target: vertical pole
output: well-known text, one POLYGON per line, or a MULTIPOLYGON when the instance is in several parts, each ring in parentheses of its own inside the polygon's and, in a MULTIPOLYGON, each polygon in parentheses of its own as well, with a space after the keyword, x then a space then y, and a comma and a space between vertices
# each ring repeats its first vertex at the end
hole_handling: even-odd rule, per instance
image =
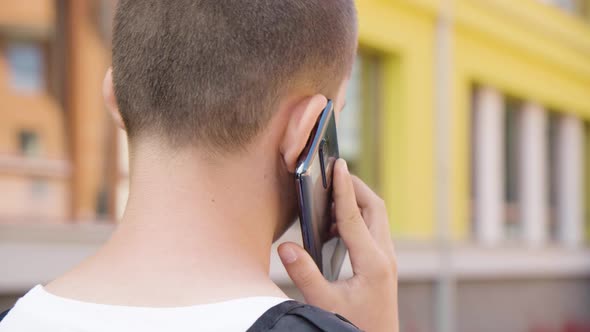
POLYGON ((435 135, 436 165, 436 209, 437 237, 441 266, 440 274, 436 284, 435 322, 439 332, 456 332, 455 311, 455 305, 456 283, 453 269, 452 254, 452 237, 450 228, 451 204, 449 200, 451 188, 451 155, 450 151, 451 141, 451 87, 453 82, 452 77, 452 0, 444 0, 442 4, 436 28, 435 63, 436 76, 435 81, 435 88, 436 102, 435 107, 436 131, 435 135))
POLYGON ((105 179, 105 164, 104 160, 106 148, 105 141, 106 130, 105 125, 107 119, 102 96, 102 81, 109 62, 109 55, 95 23, 92 19, 94 13, 91 0, 67 0, 66 4, 68 57, 67 100, 70 135, 72 168, 72 217, 76 220, 95 220, 97 216, 97 205, 99 198, 99 194, 105 179))

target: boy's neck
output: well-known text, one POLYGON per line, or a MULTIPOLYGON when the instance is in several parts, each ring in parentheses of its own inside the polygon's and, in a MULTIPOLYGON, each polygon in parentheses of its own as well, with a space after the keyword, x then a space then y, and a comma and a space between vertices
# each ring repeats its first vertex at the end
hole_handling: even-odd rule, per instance
MULTIPOLYGON (((132 152, 130 194, 125 213, 110 241, 97 254, 70 273, 70 281, 93 279, 108 285, 102 292, 117 289, 116 293, 106 298, 94 298, 91 294, 73 296, 97 302, 118 304, 137 305, 149 302, 149 306, 174 306, 219 301, 227 299, 260 295, 285 296, 269 279, 270 250, 280 215, 272 206, 280 197, 273 190, 276 184, 272 165, 223 162, 208 162, 194 154, 181 152, 172 154, 147 148, 136 147, 132 152), (142 292, 157 287, 161 295, 155 299, 153 293, 141 296, 142 292)), ((59 288, 50 286, 49 291, 65 294, 59 288)))

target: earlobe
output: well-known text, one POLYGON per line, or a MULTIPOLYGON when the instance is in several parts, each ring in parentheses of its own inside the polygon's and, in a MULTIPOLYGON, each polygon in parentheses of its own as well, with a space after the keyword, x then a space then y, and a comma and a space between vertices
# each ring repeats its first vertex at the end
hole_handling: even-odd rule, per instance
POLYGON ((112 68, 109 68, 105 76, 103 83, 103 95, 105 102, 105 104, 115 123, 121 129, 125 130, 125 125, 119 110, 114 91, 114 87, 112 73, 112 68))
POLYGON ((322 95, 315 95, 305 99, 293 106, 289 116, 288 122, 281 146, 281 152, 288 169, 291 173, 295 172, 297 161, 305 146, 319 116, 327 104, 327 98, 322 95))

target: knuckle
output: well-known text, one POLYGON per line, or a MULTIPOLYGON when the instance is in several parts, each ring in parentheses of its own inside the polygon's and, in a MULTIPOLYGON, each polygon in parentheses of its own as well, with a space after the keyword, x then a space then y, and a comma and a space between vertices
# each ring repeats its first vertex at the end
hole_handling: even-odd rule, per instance
POLYGON ((359 213, 350 212, 352 213, 347 214, 347 216, 342 220, 344 225, 352 225, 359 224, 362 220, 360 215, 360 211, 359 213))
POLYGON ((391 262, 389 258, 382 253, 378 253, 380 254, 375 255, 375 267, 374 274, 376 279, 380 281, 387 281, 392 279, 397 273, 397 264, 391 262))
POLYGON ((313 271, 310 269, 305 269, 297 273, 298 285, 301 288, 309 288, 313 286, 315 282, 314 275, 313 271))

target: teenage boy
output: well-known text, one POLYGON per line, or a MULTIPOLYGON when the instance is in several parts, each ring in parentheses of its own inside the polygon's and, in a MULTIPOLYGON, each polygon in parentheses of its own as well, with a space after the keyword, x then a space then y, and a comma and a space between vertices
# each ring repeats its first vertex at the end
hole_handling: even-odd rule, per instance
MULTIPOLYGON (((345 90, 357 48, 357 24, 354 0, 119 0, 114 22, 112 70, 107 73, 104 84, 105 100, 117 124, 127 132, 130 146, 130 194, 125 213, 111 239, 97 253, 46 286, 37 286, 19 300, 0 325, 0 331, 247 331, 268 310, 289 299, 269 278, 270 247, 297 219, 294 174, 297 160, 328 98, 334 100, 336 113, 343 111, 345 90)), ((337 161, 334 172, 334 202, 338 230, 349 250, 355 276, 331 284, 323 278, 309 255, 295 243, 283 243, 278 253, 295 285, 301 290, 308 304, 342 315, 365 331, 398 331, 396 260, 384 204, 360 179, 350 175, 344 160, 337 161)))

